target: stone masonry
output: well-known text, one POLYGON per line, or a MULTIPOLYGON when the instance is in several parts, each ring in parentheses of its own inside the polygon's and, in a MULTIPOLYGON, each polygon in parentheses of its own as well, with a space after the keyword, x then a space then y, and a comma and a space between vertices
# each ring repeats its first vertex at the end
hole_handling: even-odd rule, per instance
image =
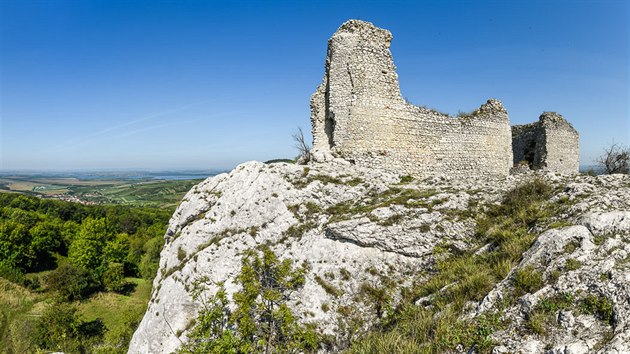
POLYGON ((457 177, 507 176, 513 164, 512 135, 507 112, 499 100, 491 99, 466 117, 454 117, 408 103, 401 96, 397 73, 389 47, 393 36, 390 32, 363 21, 351 20, 343 24, 329 40, 323 81, 311 98, 311 120, 313 136, 312 156, 315 161, 326 161, 339 157, 361 166, 378 168, 419 177, 441 174, 457 177))
POLYGON ((554 112, 544 112, 540 117, 538 122, 522 125, 512 126, 513 165, 527 164, 530 169, 544 169, 562 173, 572 174, 577 172, 579 168, 579 133, 562 116, 554 112))

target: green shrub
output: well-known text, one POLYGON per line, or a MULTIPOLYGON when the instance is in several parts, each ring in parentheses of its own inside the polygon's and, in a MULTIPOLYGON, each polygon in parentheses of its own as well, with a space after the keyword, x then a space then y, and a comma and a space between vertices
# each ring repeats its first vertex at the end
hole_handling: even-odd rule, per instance
POLYGON ((341 278, 342 280, 347 281, 351 279, 351 274, 347 269, 343 268, 340 269, 341 278))
POLYGON ((65 301, 69 301, 80 300, 86 298, 94 292, 98 290, 100 286, 96 276, 91 272, 85 270, 85 269, 68 264, 61 266, 44 277, 48 290, 55 292, 65 301))
POLYGON ((293 238, 299 240, 302 238, 305 233, 316 227, 315 223, 311 221, 307 221, 307 222, 295 224, 290 226, 289 228, 282 233, 282 237, 279 242, 281 243, 285 241, 290 238, 293 238))
POLYGON ((526 324, 528 329, 535 333, 543 336, 547 334, 547 329, 549 325, 550 320, 548 315, 544 313, 534 312, 528 315, 526 324))
POLYGON ((414 177, 413 177, 409 175, 404 175, 400 177, 400 179, 399 183, 402 184, 406 184, 414 181, 414 177))
POLYGON ((185 250, 180 246, 177 251, 177 257, 179 261, 183 261, 186 257, 187 255, 185 250))
POLYGON ((536 305, 535 310, 536 311, 547 313, 554 313, 560 310, 566 310, 570 308, 573 304, 574 300, 574 296, 570 293, 561 293, 555 295, 551 297, 546 298, 541 301, 536 305))
POLYGON ((548 298, 541 300, 527 316, 526 326, 532 332, 543 336, 547 335, 549 327, 554 325, 558 311, 570 309, 573 304, 574 298, 571 293, 560 293, 548 298))
POLYGON ((343 295, 343 292, 317 275, 315 277, 316 282, 329 294, 335 297, 339 297, 339 296, 343 295))
POLYGON ((362 283, 359 290, 359 294, 363 296, 367 303, 372 305, 376 312, 377 318, 381 318, 387 313, 391 311, 391 289, 387 289, 386 287, 375 287, 367 283, 362 283))
POLYGON ((561 274, 562 273, 558 270, 557 269, 550 271, 547 278, 547 282, 550 284, 556 284, 561 274))
POLYGON ((124 276, 124 268, 123 264, 119 263, 110 263, 107 270, 103 273, 103 285, 106 290, 120 293, 124 291, 127 285, 124 276))
POLYGON ((580 306, 581 311, 586 314, 591 314, 595 316, 601 320, 611 325, 615 324, 614 323, 614 315, 613 306, 612 302, 605 297, 604 296, 588 295, 581 301, 580 306))
POLYGON ((603 244, 605 242, 606 238, 606 236, 602 235, 595 235, 593 238, 593 243, 598 246, 603 244))
MULTIPOLYGON (((204 306, 200 312, 189 335, 189 341, 179 349, 177 353, 196 353, 305 352, 314 352, 318 345, 318 337, 313 327, 300 325, 287 304, 290 293, 304 286, 306 266, 294 269, 290 260, 280 261, 268 247, 264 246, 261 254, 251 251, 247 252, 242 261, 241 270, 235 281, 242 288, 233 295, 235 306, 233 311, 228 307, 229 302, 222 283, 218 284, 219 288, 215 295, 204 301, 204 306)), ((199 301, 206 288, 207 279, 201 279, 196 284, 193 297, 199 301)))
POLYGON ((572 254, 580 245, 580 243, 578 241, 574 240, 565 245, 564 249, 565 253, 572 254))
POLYGON ((22 272, 18 269, 12 266, 4 261, 0 261, 0 277, 4 278, 14 283, 18 284, 22 284, 24 281, 24 276, 22 272))
POLYGON ((45 349, 57 351, 61 350, 68 353, 84 353, 101 341, 106 328, 100 319, 88 322, 83 321, 80 319, 75 306, 68 304, 59 303, 49 307, 46 309, 36 323, 35 328, 35 343, 41 349, 45 349))

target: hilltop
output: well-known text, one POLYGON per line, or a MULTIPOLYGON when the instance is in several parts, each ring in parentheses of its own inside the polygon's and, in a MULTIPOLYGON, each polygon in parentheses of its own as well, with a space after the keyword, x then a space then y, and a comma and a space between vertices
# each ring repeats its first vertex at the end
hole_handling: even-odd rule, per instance
POLYGON ((206 299, 218 291, 216 285, 224 281, 228 298, 239 289, 236 280, 245 252, 266 245, 281 258, 308 265, 303 288, 291 294, 289 305, 301 323, 313 325, 320 337, 320 349, 333 352, 348 349, 361 352, 403 351, 412 352, 430 348, 442 352, 494 351, 499 352, 621 352, 628 351, 630 278, 630 177, 626 175, 596 176, 564 176, 551 173, 530 173, 499 179, 457 181, 444 176, 421 180, 338 162, 308 165, 245 163, 228 174, 220 174, 192 187, 170 220, 148 310, 131 342, 129 353, 169 353, 178 348, 191 332, 202 303, 192 299, 196 280, 203 279, 212 286, 203 291, 206 299))

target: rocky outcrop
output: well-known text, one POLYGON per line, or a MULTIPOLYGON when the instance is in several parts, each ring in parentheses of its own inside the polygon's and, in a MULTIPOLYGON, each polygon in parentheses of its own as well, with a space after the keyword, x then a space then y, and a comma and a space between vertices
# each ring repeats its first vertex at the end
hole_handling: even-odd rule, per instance
POLYGON ((335 334, 343 321, 339 314, 348 308, 368 326, 376 314, 369 303, 357 299, 362 283, 379 286, 386 281, 404 285, 411 279, 408 275, 430 263, 433 249, 438 242, 450 242, 465 249, 474 225, 472 218, 463 213, 471 200, 480 200, 481 195, 470 195, 464 191, 455 193, 443 191, 448 185, 414 183, 402 188, 399 175, 338 163, 320 164, 307 167, 289 164, 266 164, 250 162, 238 167, 230 173, 212 177, 193 188, 184 198, 170 221, 149 307, 131 343, 129 353, 171 353, 184 339, 199 306, 191 297, 193 280, 205 275, 213 282, 226 281, 228 291, 235 291, 232 281, 240 268, 240 258, 244 250, 266 243, 279 255, 290 258, 298 262, 307 261, 311 268, 305 286, 294 298, 295 309, 305 322, 317 323, 322 333, 335 334))
MULTIPOLYGON (((226 290, 230 294, 237 290, 234 279, 239 270, 243 251, 267 243, 278 256, 299 262, 306 261, 310 267, 304 288, 292 294, 290 305, 302 322, 315 324, 319 332, 330 335, 340 348, 348 342, 344 330, 351 321, 362 332, 378 319, 374 305, 360 291, 366 285, 389 288, 394 306, 400 298, 400 289, 427 278, 435 264, 436 250, 483 252, 474 241, 475 213, 500 200, 504 192, 532 174, 526 174, 495 180, 451 180, 443 175, 425 180, 413 180, 396 174, 334 162, 305 166, 248 162, 230 172, 210 178, 191 189, 177 209, 170 222, 148 309, 131 342, 129 353, 171 353, 185 340, 201 305, 192 299, 193 281, 205 276, 212 282, 226 281, 226 290)), ((504 310, 510 326, 493 333, 497 352, 558 353, 603 351, 620 353, 628 351, 630 280, 630 227, 628 223, 630 207, 629 176, 571 177, 541 175, 559 188, 552 199, 568 205, 558 220, 575 226, 554 228, 542 233, 518 266, 479 303, 469 304, 468 316, 475 317, 487 311, 504 310), (544 335, 526 331, 530 315, 543 300, 565 293, 576 294, 572 305, 554 313, 554 328, 544 335), (532 294, 522 295, 516 304, 503 309, 500 300, 512 291, 514 273, 529 266, 536 267, 545 280, 555 278, 532 294), (581 311, 580 306, 588 298, 609 300, 614 315, 612 321, 581 311)), ((209 288, 209 296, 217 288, 209 288)))
POLYGON ((613 176, 579 177, 569 184, 556 198, 576 202, 568 210, 567 219, 576 225, 549 230, 541 234, 533 245, 524 255, 520 264, 477 305, 473 317, 488 312, 501 311, 503 320, 510 325, 492 335, 497 344, 492 353, 630 353, 630 250, 630 176, 614 175, 613 176), (534 272, 541 275, 545 285, 533 292, 519 297, 516 305, 505 307, 503 300, 513 294, 515 277, 520 272, 534 272))

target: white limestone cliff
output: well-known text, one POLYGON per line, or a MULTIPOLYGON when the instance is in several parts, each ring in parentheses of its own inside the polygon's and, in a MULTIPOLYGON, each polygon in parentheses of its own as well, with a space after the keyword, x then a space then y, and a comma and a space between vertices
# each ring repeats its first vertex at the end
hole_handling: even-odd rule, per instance
MULTIPOLYGON (((360 287, 365 283, 373 285, 398 284, 392 291, 396 300, 397 292, 433 266, 435 246, 448 244, 452 249, 471 250, 475 216, 465 212, 475 205, 483 205, 500 200, 502 193, 530 175, 483 181, 454 181, 441 177, 402 184, 400 175, 338 163, 316 164, 308 166, 247 162, 229 173, 211 177, 190 190, 170 221, 148 309, 131 342, 129 353, 172 353, 184 340, 201 305, 192 300, 193 281, 204 275, 214 282, 225 281, 228 293, 236 291, 233 281, 239 270, 242 251, 267 243, 279 257, 308 262, 310 268, 304 288, 294 294, 290 304, 302 322, 315 323, 320 332, 336 337, 341 348, 345 340, 340 329, 346 319, 343 314, 350 308, 352 315, 362 319, 366 329, 375 322, 376 314, 369 302, 361 300, 360 287), (328 293, 317 277, 339 291, 335 294, 328 293)), ((520 299, 519 304, 505 310, 514 327, 523 326, 528 310, 544 297, 563 292, 589 291, 605 295, 613 302, 615 324, 604 324, 591 316, 575 313, 563 314, 573 317, 547 337, 533 335, 523 338, 510 328, 494 333, 497 352, 543 353, 552 348, 554 353, 604 352, 621 353, 630 351, 630 302, 630 225, 630 176, 568 177, 543 175, 556 186, 566 186, 554 197, 573 201, 566 215, 559 216, 577 226, 550 230, 543 234, 526 254, 517 269, 533 263, 539 264, 545 275, 564 265, 569 257, 578 259, 583 267, 562 274, 556 282, 520 299), (565 251, 566 243, 577 244, 571 254, 565 251)), ((497 301, 510 287, 511 272, 480 304, 470 304, 472 318, 487 309, 497 309, 497 301)))

